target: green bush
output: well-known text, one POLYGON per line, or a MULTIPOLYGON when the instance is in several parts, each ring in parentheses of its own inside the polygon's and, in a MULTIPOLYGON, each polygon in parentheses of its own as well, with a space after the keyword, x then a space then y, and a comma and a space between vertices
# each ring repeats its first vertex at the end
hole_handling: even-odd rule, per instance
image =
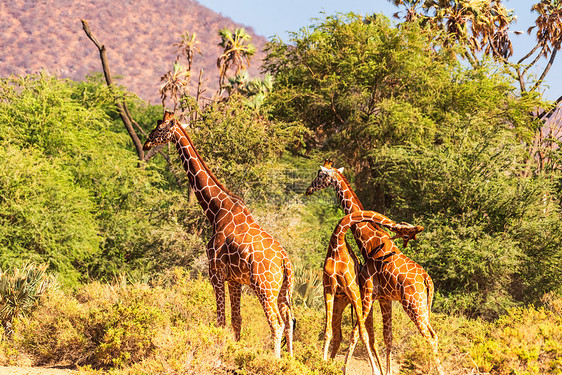
MULTIPOLYGON (((160 164, 139 168, 139 161, 129 145, 130 141, 122 127, 117 127, 109 115, 115 115, 112 103, 100 83, 91 82, 80 84, 40 74, 2 79, 0 83, 0 233, 0 266, 31 261, 47 263, 51 270, 58 272, 63 284, 75 284, 91 277, 109 279, 122 271, 138 275, 159 271, 172 264, 186 265, 202 251, 199 240, 184 241, 204 218, 199 208, 189 204, 187 194, 171 186, 160 164), (171 249, 164 265, 160 256, 167 248, 171 249)), ((144 118, 148 121, 153 116, 147 108, 144 118)), ((135 108, 139 113, 143 112, 142 108, 135 108)))

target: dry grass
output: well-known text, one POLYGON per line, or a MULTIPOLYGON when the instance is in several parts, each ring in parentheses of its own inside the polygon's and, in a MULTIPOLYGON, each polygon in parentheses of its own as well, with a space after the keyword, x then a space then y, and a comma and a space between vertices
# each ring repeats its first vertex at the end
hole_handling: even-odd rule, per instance
MULTIPOLYGON (((324 310, 295 306, 297 325, 295 336, 295 358, 289 358, 285 352, 280 360, 272 356, 270 332, 258 299, 246 290, 242 300, 243 326, 241 342, 234 342, 231 330, 216 327, 214 295, 209 282, 202 278, 193 278, 178 269, 149 284, 143 283, 128 284, 123 279, 111 284, 91 283, 74 292, 51 291, 31 316, 15 320, 13 340, 0 342, 0 365, 77 365, 81 373, 107 373, 124 374, 160 373, 211 374, 228 372, 242 374, 340 374, 341 362, 321 361, 321 352, 324 310)), ((551 294, 545 308, 514 309, 494 323, 435 314, 431 320, 440 337, 439 355, 446 374, 558 374, 562 364, 562 317, 560 313, 561 298, 551 294)), ((395 362, 400 374, 432 374, 435 368, 428 346, 399 305, 395 304, 394 321, 395 362)), ((351 328, 350 313, 344 313, 344 338, 341 353, 345 353, 351 328)), ((380 315, 375 311, 375 325, 380 352, 384 353, 380 315)), ((359 344, 355 354, 357 359, 365 361, 365 349, 359 344)))

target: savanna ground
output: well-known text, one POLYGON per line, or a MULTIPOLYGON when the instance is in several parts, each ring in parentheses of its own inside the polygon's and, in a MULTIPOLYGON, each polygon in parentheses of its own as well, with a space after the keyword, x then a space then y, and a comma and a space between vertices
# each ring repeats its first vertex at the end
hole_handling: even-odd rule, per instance
MULTIPOLYGON (((61 372, 61 366, 70 366, 79 373, 92 374, 104 373, 121 374, 165 373, 208 374, 339 374, 342 364, 341 360, 325 362, 321 359, 321 350, 324 314, 322 309, 296 305, 295 357, 274 358, 271 349, 270 332, 261 307, 252 293, 244 293, 242 301, 243 328, 241 342, 235 342, 230 329, 216 328, 214 298, 210 283, 202 276, 192 277, 177 268, 161 279, 148 283, 128 283, 123 280, 111 284, 91 283, 71 293, 56 290, 48 293, 39 307, 28 317, 15 320, 13 338, 0 345, 0 364, 14 366, 24 366, 20 371, 27 371, 32 366, 59 366, 55 369, 42 368, 37 371, 61 372)), ((446 374, 559 374, 562 363, 562 302, 559 298, 545 301, 545 308, 514 308, 494 323, 433 313, 432 322, 440 337, 439 355, 446 374)), ((395 374, 430 374, 433 368, 429 348, 399 306, 394 306, 395 374)), ((352 366, 353 374, 368 370, 364 349, 359 343, 352 366)), ((350 314, 346 311, 342 347, 345 351, 351 327, 350 314)), ((385 353, 380 338, 381 319, 374 319, 380 353, 385 353)))

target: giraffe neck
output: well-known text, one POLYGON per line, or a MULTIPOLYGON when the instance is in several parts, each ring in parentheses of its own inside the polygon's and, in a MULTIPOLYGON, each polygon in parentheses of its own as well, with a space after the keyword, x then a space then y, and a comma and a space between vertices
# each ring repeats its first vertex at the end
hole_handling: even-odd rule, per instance
POLYGON ((346 215, 359 211, 363 210, 362 204, 348 182, 342 174, 336 171, 337 175, 337 181, 334 187, 339 201, 346 215))
POLYGON ((211 224, 215 225, 217 221, 221 217, 218 213, 222 210, 230 211, 234 205, 245 206, 241 199, 235 196, 231 193, 219 182, 214 174, 209 169, 195 148, 192 141, 186 131, 179 124, 174 132, 175 143, 190 183, 199 202, 211 224))
MULTIPOLYGON (((353 224, 351 227, 356 242, 364 259, 367 260, 369 257, 369 253, 375 233, 377 238, 388 235, 374 222, 372 222, 362 224, 353 224)), ((350 184, 345 177, 341 173, 337 172, 337 182, 334 187, 339 200, 345 214, 348 215, 352 213, 364 210, 363 206, 359 199, 353 190, 350 184)))

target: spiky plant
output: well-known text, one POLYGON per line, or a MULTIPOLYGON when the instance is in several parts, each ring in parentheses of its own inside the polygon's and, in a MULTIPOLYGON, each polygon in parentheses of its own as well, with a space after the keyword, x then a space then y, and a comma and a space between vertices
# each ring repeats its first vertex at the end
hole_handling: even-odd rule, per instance
POLYGON ((8 336, 11 334, 11 326, 13 319, 28 314, 37 303, 39 299, 47 290, 58 287, 58 283, 55 276, 46 273, 47 265, 38 265, 31 263, 27 263, 21 268, 14 268, 6 273, 0 269, 0 320, 8 336))
POLYGON ((322 290, 323 290, 321 274, 320 270, 309 269, 302 267, 296 267, 294 274, 294 295, 293 297, 296 304, 301 304, 310 308, 322 308, 323 296, 322 290))

